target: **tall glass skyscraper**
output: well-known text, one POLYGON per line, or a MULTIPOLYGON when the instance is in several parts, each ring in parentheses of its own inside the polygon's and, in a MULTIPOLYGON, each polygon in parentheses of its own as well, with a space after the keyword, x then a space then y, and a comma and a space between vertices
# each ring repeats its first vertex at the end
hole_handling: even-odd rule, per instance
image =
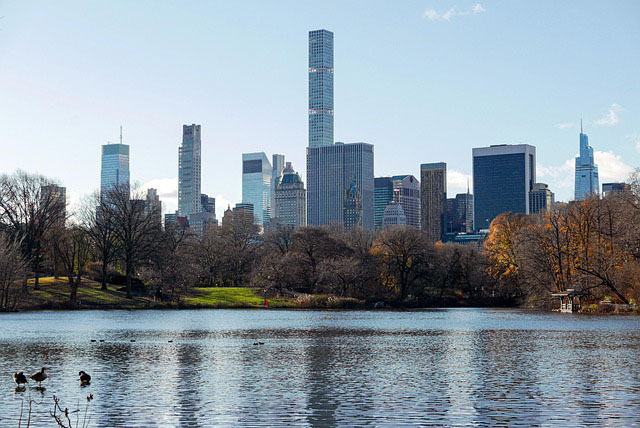
POLYGON ((130 184, 129 155, 129 145, 121 144, 110 144, 102 145, 101 160, 101 183, 100 187, 102 196, 109 190, 117 186, 125 186, 128 188, 130 184))
POLYGON ((503 144, 479 148, 473 148, 473 179, 474 213, 473 223, 475 230, 488 229, 491 222, 496 216, 502 213, 508 212, 530 214, 530 200, 529 196, 536 179, 536 150, 534 146, 523 144, 511 145, 503 144))
POLYGON ((589 144, 587 135, 583 133, 582 125, 581 123, 580 142, 580 152, 579 156, 575 158, 575 200, 580 201, 586 199, 591 196, 598 193, 599 187, 598 167, 594 162, 593 148, 589 144))
POLYGON ((183 132, 182 145, 179 149, 178 194, 178 211, 180 216, 188 216, 202 211, 201 206, 201 126, 193 124, 191 125, 183 125, 183 132))
POLYGON ((242 169, 242 204, 252 204, 256 223, 262 225, 265 221, 269 221, 271 210, 271 186, 273 173, 272 166, 264 152, 257 153, 246 153, 242 155, 243 164, 242 169))
POLYGON ((321 30, 309 31, 309 147, 328 146, 334 143, 334 121, 333 88, 334 63, 333 58, 333 33, 323 29, 321 30))

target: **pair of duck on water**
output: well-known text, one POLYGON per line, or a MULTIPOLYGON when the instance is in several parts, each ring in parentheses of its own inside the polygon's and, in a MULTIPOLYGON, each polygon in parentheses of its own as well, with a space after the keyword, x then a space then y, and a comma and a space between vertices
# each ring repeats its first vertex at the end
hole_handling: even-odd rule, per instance
MULTIPOLYGON (((49 370, 44 366, 40 371, 36 372, 29 376, 29 378, 37 383, 40 388, 42 382, 48 378, 48 376, 45 372, 45 370, 49 370)), ((19 387, 27 384, 28 380, 26 376, 22 371, 13 374, 13 380, 19 387)), ((90 384, 91 376, 87 373, 83 371, 79 371, 79 378, 82 385, 86 385, 90 384)))

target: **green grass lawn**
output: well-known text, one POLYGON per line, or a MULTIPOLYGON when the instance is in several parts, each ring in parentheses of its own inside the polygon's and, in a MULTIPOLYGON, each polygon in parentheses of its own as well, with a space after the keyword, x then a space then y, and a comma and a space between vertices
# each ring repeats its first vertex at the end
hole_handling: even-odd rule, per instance
MULTIPOLYGON (((95 306, 133 308, 142 308, 147 307, 152 303, 152 299, 147 297, 136 296, 132 299, 126 298, 126 292, 118 290, 123 286, 109 285, 107 291, 101 290, 101 284, 97 282, 86 279, 85 278, 78 289, 77 298, 80 307, 84 306, 88 307, 95 306)), ((39 289, 35 290, 33 287, 34 282, 32 278, 28 282, 29 286, 29 293, 21 302, 19 309, 36 309, 40 307, 51 305, 56 306, 67 303, 69 299, 70 289, 66 278, 62 277, 57 279, 53 277, 45 277, 39 279, 39 289)))
MULTIPOLYGON (((263 307, 265 299, 258 294, 257 290, 251 288, 241 287, 217 287, 213 288, 195 288, 193 297, 187 297, 184 301, 188 306, 205 307, 216 307, 214 308, 226 307, 231 308, 236 307, 263 307)), ((269 307, 281 307, 294 306, 288 299, 278 298, 276 299, 269 299, 269 307)))
MULTIPOLYGON (((246 287, 215 287, 211 288, 194 288, 189 296, 183 297, 181 301, 181 307, 206 308, 255 308, 264 307, 264 299, 260 294, 258 290, 246 287)), ((139 309, 154 307, 171 307, 166 303, 154 302, 153 298, 145 296, 135 296, 131 299, 127 298, 125 292, 120 290, 123 286, 108 285, 108 290, 101 290, 100 283, 86 279, 84 279, 78 290, 77 299, 80 307, 139 309)), ((39 290, 34 290, 33 285, 33 279, 28 280, 29 294, 22 299, 18 309, 24 310, 61 307, 68 303, 70 290, 66 278, 42 277, 39 281, 39 290)), ((292 300, 283 298, 269 299, 269 307, 295 307, 296 303, 292 300)))
MULTIPOLYGON (((170 308, 177 306, 169 302, 155 302, 151 296, 136 296, 127 299, 123 286, 108 285, 108 290, 102 290, 100 283, 85 278, 78 289, 77 300, 79 309, 125 309, 170 308)), ((187 296, 183 296, 180 300, 179 307, 184 308, 263 308, 265 300, 259 289, 244 287, 205 287, 192 289, 187 296)), ((29 293, 20 300, 19 310, 58 309, 69 309, 69 300, 70 288, 65 278, 44 277, 40 278, 38 291, 33 288, 33 278, 28 281, 29 293)), ((364 302, 355 299, 343 298, 327 295, 307 295, 296 298, 268 298, 270 308, 327 308, 338 309, 362 306, 364 302)))

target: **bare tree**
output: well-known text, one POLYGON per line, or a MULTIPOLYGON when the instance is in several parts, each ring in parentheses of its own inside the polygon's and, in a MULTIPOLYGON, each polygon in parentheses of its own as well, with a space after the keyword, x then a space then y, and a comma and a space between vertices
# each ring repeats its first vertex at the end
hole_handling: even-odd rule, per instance
POLYGON ((197 241, 194 236, 188 233, 182 228, 176 228, 170 225, 166 230, 157 235, 159 240, 157 248, 152 257, 153 269, 156 274, 156 292, 161 292, 164 287, 170 294, 173 301, 179 302, 182 295, 188 294, 189 288, 197 283, 199 271, 196 265, 197 245, 197 241))
POLYGON ((343 254, 346 250, 345 244, 334 238, 326 227, 310 226, 305 226, 297 230, 293 237, 291 249, 292 255, 291 260, 292 266, 296 266, 300 271, 298 288, 302 291, 307 292, 314 292, 318 290, 322 276, 322 261, 328 258, 343 254))
POLYGON ((38 288, 40 275, 45 251, 46 235, 52 228, 65 222, 65 202, 56 192, 46 190, 54 182, 40 175, 18 171, 13 174, 0 176, 0 223, 4 229, 10 233, 12 241, 20 242, 24 258, 28 261, 34 276, 34 289, 38 288))
POLYGON ((22 254, 20 242, 11 240, 5 233, 0 232, 0 311, 10 311, 15 309, 19 298, 22 294, 22 288, 19 282, 25 278, 27 265, 22 254))
POLYGON ((259 233, 260 228, 254 222, 254 217, 252 213, 243 210, 239 210, 233 214, 231 221, 223 224, 220 235, 225 247, 225 271, 224 275, 229 282, 234 285, 241 285, 250 275, 250 270, 254 261, 255 253, 256 249, 260 246, 261 240, 259 233))
POLYGON ((279 225, 264 234, 263 239, 263 243, 268 246, 272 247, 278 250, 281 255, 283 255, 287 253, 291 247, 295 230, 289 226, 279 225))
POLYGON ((198 248, 198 256, 196 260, 199 264, 199 269, 203 278, 207 278, 208 286, 220 285, 224 283, 224 276, 223 271, 225 270, 227 257, 225 241, 222 235, 222 228, 215 226, 211 226, 204 234, 197 244, 198 248))
POLYGON ((68 280, 70 290, 69 301, 74 305, 77 301, 77 293, 83 277, 86 271, 87 264, 91 261, 91 241, 87 231, 76 225, 69 228, 61 228, 54 231, 53 242, 53 248, 62 265, 68 280))
POLYGON ((403 303, 408 295, 421 280, 428 275, 428 262, 431 257, 432 247, 420 232, 408 226, 398 226, 383 230, 378 237, 374 249, 374 253, 384 268, 384 281, 387 286, 398 289, 398 300, 403 303))
POLYGON ((80 209, 80 219, 91 241, 91 246, 94 257, 101 263, 101 290, 107 290, 108 269, 110 264, 116 260, 119 249, 117 236, 115 219, 113 215, 114 210, 106 209, 104 203, 100 199, 100 195, 96 192, 82 202, 83 203, 80 209))
POLYGON ((157 237, 161 230, 161 224, 157 221, 158 215, 148 210, 140 193, 132 190, 127 186, 115 186, 102 194, 103 202, 100 209, 113 221, 115 236, 119 245, 119 255, 125 267, 127 297, 132 298, 132 279, 135 274, 137 267, 144 263, 149 263, 152 253, 157 247, 157 237))

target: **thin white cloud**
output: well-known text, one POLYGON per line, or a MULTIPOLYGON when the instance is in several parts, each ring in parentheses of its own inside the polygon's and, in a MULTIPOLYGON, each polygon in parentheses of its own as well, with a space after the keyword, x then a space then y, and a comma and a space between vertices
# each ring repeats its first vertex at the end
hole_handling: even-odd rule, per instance
POLYGON ((440 12, 433 8, 426 9, 423 14, 424 18, 431 21, 439 21, 450 22, 453 17, 458 16, 474 15, 483 13, 487 10, 479 3, 476 3, 469 8, 461 9, 456 6, 454 6, 444 11, 440 11, 440 12))
POLYGON ((486 9, 479 3, 477 3, 473 5, 472 10, 473 13, 476 14, 482 13, 486 11, 486 9))
POLYGON ((594 124, 602 126, 614 126, 619 122, 619 118, 618 113, 623 110, 621 106, 617 103, 613 103, 605 114, 601 118, 594 121, 594 124))
POLYGON ((455 194, 467 192, 467 184, 469 187, 469 191, 473 194, 473 185, 472 176, 456 170, 447 170, 447 188, 448 197, 451 198, 455 196, 455 194))
POLYGON ((555 126, 560 129, 568 129, 575 128, 576 125, 574 123, 570 122, 564 122, 556 124, 558 125, 555 126))
POLYGON ((633 171, 632 167, 628 165, 623 161, 622 157, 611 152, 596 151, 594 154, 594 159, 597 166, 598 164, 599 174, 599 179, 600 183, 613 182, 620 182, 627 181, 633 171))
POLYGON ((636 142, 635 146, 637 151, 640 152, 640 137, 636 142))

